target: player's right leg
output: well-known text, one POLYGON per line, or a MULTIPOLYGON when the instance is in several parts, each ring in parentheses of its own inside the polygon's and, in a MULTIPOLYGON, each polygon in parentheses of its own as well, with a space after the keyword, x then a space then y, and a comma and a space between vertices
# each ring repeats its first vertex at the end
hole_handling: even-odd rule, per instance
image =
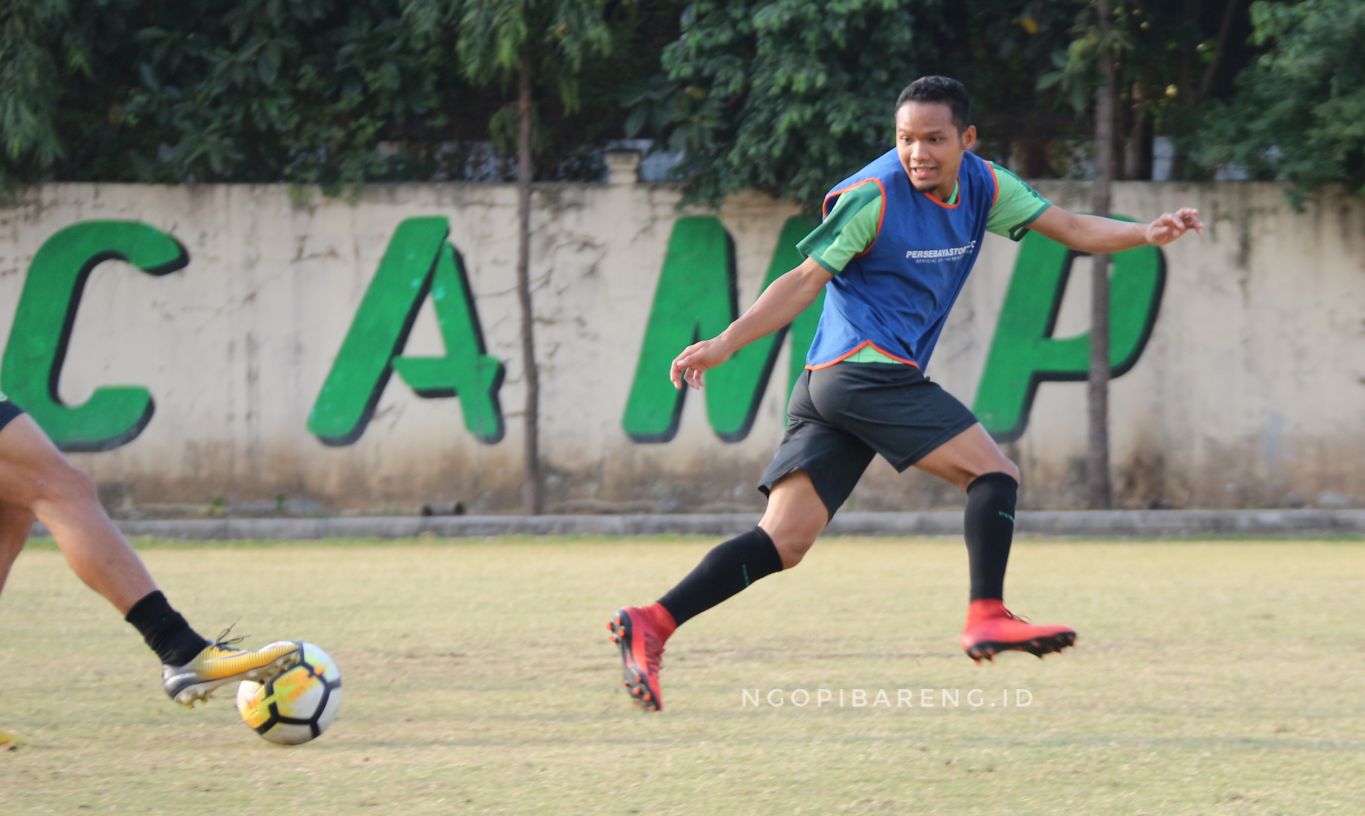
POLYGON ((85 583, 109 601, 138 630, 163 663, 163 685, 169 697, 188 706, 220 686, 246 679, 258 680, 272 677, 299 661, 297 645, 283 641, 255 651, 240 650, 221 642, 211 643, 194 631, 180 614, 172 609, 153 581, 139 557, 105 513, 91 478, 74 468, 29 416, 12 414, 0 431, 0 498, 11 510, 7 516, 8 536, 0 544, 17 554, 15 539, 27 513, 28 524, 35 517, 46 526, 72 569, 85 583))

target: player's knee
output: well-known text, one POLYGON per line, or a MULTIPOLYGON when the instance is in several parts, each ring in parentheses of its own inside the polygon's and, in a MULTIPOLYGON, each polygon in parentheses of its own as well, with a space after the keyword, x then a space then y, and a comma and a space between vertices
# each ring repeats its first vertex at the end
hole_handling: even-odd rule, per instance
POLYGON ((777 550, 782 562, 783 570, 790 569, 800 563, 815 541, 815 535, 808 536, 787 534, 786 536, 774 537, 774 545, 777 550))
POLYGON ((960 475, 956 483, 964 491, 968 490, 972 484, 982 477, 991 474, 1003 474, 1013 479, 1016 484, 1020 484, 1021 472, 1016 463, 1001 455, 995 461, 970 469, 964 470, 960 475))
POLYGON ((782 569, 790 569, 800 563, 815 542, 814 538, 808 540, 788 539, 778 543, 775 539, 773 543, 777 550, 777 554, 782 556, 782 569))

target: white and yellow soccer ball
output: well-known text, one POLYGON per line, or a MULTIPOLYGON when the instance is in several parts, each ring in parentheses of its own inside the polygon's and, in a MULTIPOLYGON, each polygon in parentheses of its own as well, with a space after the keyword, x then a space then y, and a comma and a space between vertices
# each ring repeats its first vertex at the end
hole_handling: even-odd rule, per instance
POLYGON ((341 674, 336 664, 324 650, 315 644, 300 641, 301 662, 266 683, 243 682, 239 685, 236 704, 244 722, 263 738, 279 744, 294 745, 310 741, 321 735, 336 719, 342 696, 341 674))

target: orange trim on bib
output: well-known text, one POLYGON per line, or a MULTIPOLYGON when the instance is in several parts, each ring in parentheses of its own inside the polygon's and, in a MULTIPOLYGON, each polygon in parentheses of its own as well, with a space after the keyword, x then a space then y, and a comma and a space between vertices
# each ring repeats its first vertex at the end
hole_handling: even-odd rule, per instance
POLYGON ((830 361, 816 365, 805 365, 806 370, 818 370, 834 365, 843 361, 864 349, 870 347, 887 357, 897 362, 919 368, 918 362, 896 356, 879 347, 869 339, 864 341, 838 357, 830 361))
POLYGON ((854 255, 853 259, 859 258, 869 253, 875 245, 880 233, 884 220, 887 203, 887 198, 884 186, 880 180, 876 177, 861 180, 846 187, 834 190, 827 194, 822 202, 822 218, 829 216, 829 200, 862 185, 871 182, 877 185, 881 194, 881 201, 877 229, 873 239, 863 251, 854 255))
POLYGON ((915 192, 921 194, 933 203, 942 208, 950 210, 958 208, 964 197, 961 190, 960 177, 955 177, 955 189, 958 191, 957 202, 953 204, 948 204, 941 201, 934 195, 920 191, 912 187, 915 192))
POLYGON ((956 209, 961 203, 964 197, 961 192, 960 173, 955 178, 955 187, 959 193, 957 197, 957 203, 953 204, 947 204, 941 201, 935 196, 929 193, 925 193, 915 188, 908 169, 902 164, 902 170, 905 172, 907 179, 912 181, 910 185, 913 192, 923 195, 935 204, 945 209, 956 209))
POLYGON ((992 201, 992 207, 994 207, 997 203, 1000 190, 999 180, 992 163, 986 160, 986 166, 990 172, 995 185, 995 190, 992 201))

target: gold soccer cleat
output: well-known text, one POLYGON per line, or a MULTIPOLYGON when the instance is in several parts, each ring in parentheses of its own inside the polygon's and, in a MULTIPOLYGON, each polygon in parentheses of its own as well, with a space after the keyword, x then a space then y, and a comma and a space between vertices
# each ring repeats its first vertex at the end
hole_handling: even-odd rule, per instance
POLYGON ((225 632, 214 642, 209 644, 189 662, 181 666, 163 665, 163 684, 168 695, 176 702, 191 707, 198 701, 206 700, 213 691, 225 685, 247 681, 264 683, 299 663, 301 657, 298 643, 289 641, 274 642, 258 650, 235 649, 234 645, 240 638, 229 641, 224 640, 225 632))

